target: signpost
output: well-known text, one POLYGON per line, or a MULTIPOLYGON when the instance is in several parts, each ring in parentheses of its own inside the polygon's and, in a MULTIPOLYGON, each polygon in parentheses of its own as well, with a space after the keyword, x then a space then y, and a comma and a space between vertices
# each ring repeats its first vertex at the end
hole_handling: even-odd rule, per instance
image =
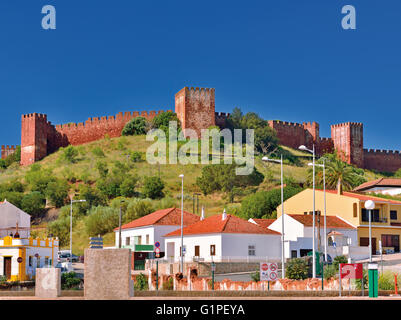
POLYGON ((18 257, 17 260, 18 263, 22 263, 23 262, 23 258, 22 257, 18 257))
POLYGON ((212 290, 214 290, 214 284, 215 272, 216 266, 214 262, 211 263, 212 279, 212 290))
POLYGON ((278 276, 278 267, 277 263, 267 263, 261 262, 260 265, 260 280, 263 281, 273 281, 277 280, 278 276))
POLYGON ((90 242, 90 249, 103 249, 103 238, 101 237, 91 237, 89 238, 90 242))

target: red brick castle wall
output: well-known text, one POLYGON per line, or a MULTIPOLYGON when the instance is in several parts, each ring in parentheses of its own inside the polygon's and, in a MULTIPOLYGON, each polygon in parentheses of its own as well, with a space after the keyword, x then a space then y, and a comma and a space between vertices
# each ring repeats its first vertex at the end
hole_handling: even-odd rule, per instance
POLYGON ((2 145, 1 148, 1 159, 5 159, 6 158, 12 154, 14 154, 16 149, 16 146, 6 146, 2 145))
POLYGON ((390 172, 394 172, 401 168, 401 156, 400 151, 382 150, 364 149, 364 168, 366 169, 384 171, 390 172))

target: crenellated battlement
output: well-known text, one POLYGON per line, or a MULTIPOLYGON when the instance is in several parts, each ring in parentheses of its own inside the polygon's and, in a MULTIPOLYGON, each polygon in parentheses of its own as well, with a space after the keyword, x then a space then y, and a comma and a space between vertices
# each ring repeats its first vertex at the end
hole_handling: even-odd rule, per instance
POLYGON ((6 158, 12 154, 14 154, 16 150, 17 146, 11 145, 2 145, 1 148, 1 159, 5 159, 6 158))
POLYGON ((30 114, 26 114, 22 115, 22 120, 28 120, 32 119, 41 120, 47 122, 47 115, 45 114, 36 113, 32 113, 30 114))
POLYGON ((303 128, 303 124, 291 122, 289 122, 278 120, 271 120, 271 123, 274 125, 279 125, 291 127, 296 127, 303 128))
POLYGON ((331 128, 350 127, 350 126, 355 127, 363 127, 363 123, 353 122, 345 122, 347 123, 343 123, 331 125, 331 128))
POLYGON ((396 150, 392 150, 376 149, 363 149, 364 152, 370 154, 397 154, 395 155, 401 154, 401 151, 396 150))

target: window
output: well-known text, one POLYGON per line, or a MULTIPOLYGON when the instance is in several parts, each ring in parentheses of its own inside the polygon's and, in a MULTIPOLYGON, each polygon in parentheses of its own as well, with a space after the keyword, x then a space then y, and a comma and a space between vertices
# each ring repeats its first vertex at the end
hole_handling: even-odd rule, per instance
POLYGON ((33 257, 31 256, 29 256, 28 262, 29 260, 28 265, 28 266, 32 267, 33 265, 33 257))
POLYGON ((198 257, 200 256, 200 246, 198 245, 196 246, 195 247, 195 251, 194 249, 195 253, 195 256, 198 257))
POLYGON ((256 256, 256 246, 254 245, 249 245, 248 248, 248 256, 256 256))
POLYGON ((49 264, 49 257, 45 257, 45 263, 44 261, 45 266, 48 266, 49 264))
POLYGON ((149 241, 149 235, 146 235, 146 244, 149 244, 150 239, 149 241))
POLYGON ((40 268, 40 256, 38 256, 37 259, 37 266, 35 267, 40 268))
POLYGON ((395 210, 391 210, 390 213, 390 219, 393 220, 397 220, 397 211, 395 210))
POLYGON ((135 236, 134 239, 134 244, 141 245, 142 243, 142 236, 135 236))
POLYGON ((291 253, 291 258, 297 258, 297 250, 292 250, 291 253))
POLYGON ((126 245, 129 246, 130 244, 130 237, 126 237, 126 245))
POLYGON ((215 251, 216 253, 215 246, 216 245, 210 245, 210 254, 211 256, 215 256, 215 251))
MULTIPOLYGON (((373 209, 371 213, 371 221, 374 222, 380 222, 380 210, 378 209, 373 209)), ((362 210, 362 221, 365 222, 369 222, 369 217, 368 210, 364 208, 362 210)))
POLYGON ((354 203, 353 206, 353 217, 355 217, 356 219, 358 211, 358 207, 357 203, 354 203))

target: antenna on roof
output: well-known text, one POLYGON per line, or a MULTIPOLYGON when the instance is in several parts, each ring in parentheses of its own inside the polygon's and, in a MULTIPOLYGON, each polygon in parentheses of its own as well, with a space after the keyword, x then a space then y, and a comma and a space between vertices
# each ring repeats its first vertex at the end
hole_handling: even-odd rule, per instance
POLYGON ((201 221, 205 219, 205 216, 204 207, 202 206, 201 218, 200 219, 201 221))

